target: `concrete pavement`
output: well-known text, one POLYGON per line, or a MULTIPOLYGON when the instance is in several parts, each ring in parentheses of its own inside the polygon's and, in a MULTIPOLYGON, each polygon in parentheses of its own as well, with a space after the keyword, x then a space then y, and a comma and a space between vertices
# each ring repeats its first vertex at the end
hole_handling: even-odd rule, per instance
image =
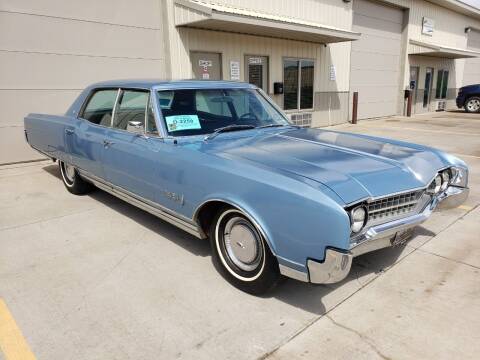
POLYGON ((386 249, 356 258, 350 276, 339 285, 317 286, 287 280, 268 297, 252 297, 233 288, 216 273, 211 263, 209 245, 101 191, 79 197, 69 194, 61 183, 56 165, 48 162, 0 167, 0 294, 37 359, 239 359, 272 358, 276 359, 357 358, 477 358, 480 348, 480 207, 480 116, 461 113, 440 113, 411 119, 395 118, 339 126, 335 129, 387 136, 432 145, 457 154, 471 166, 471 195, 465 206, 446 212, 438 212, 416 231, 415 238, 405 247, 386 249))

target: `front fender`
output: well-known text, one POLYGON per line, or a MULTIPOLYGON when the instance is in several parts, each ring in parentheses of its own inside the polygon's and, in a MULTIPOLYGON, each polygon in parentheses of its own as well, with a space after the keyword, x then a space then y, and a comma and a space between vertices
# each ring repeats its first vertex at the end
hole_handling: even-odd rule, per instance
POLYGON ((257 184, 262 190, 251 192, 240 197, 236 192, 217 192, 204 199, 195 211, 194 220, 202 206, 211 201, 221 201, 240 209, 258 227, 273 253, 281 264, 306 273, 307 259, 323 260, 325 255, 325 248, 330 247, 342 249, 349 249, 350 221, 348 215, 340 205, 323 193, 304 184, 297 184, 297 187, 304 187, 304 191, 300 193, 285 192, 271 185, 257 184))

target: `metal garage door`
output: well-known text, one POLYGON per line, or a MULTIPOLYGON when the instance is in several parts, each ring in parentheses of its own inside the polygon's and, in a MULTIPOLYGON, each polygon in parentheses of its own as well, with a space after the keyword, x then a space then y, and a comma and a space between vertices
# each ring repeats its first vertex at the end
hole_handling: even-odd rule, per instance
POLYGON ((364 0, 355 0, 353 4, 354 13, 353 20, 353 31, 362 33, 361 39, 352 43, 351 66, 351 91, 359 91, 358 118, 370 118, 393 115, 397 113, 397 104, 399 93, 401 38, 403 15, 403 11, 399 9, 364 0))
MULTIPOLYGON (((464 76, 463 81, 463 85, 467 85, 476 84, 480 83, 480 58, 474 58, 470 59, 467 59, 465 63, 464 76)), ((468 40, 467 47, 472 50, 480 52, 480 31, 474 30, 472 29, 468 35, 468 40)))

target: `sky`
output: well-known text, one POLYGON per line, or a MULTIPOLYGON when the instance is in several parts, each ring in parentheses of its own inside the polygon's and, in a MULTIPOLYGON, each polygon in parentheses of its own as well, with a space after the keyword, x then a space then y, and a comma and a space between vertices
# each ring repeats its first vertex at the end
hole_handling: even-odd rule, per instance
POLYGON ((476 7, 480 9, 480 0, 460 0, 465 3, 476 7))

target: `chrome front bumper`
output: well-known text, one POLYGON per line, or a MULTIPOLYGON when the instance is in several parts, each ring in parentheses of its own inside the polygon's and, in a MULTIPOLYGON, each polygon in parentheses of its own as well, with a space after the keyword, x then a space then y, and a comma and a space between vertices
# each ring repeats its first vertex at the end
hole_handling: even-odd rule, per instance
POLYGON ((441 209, 447 209, 457 207, 467 199, 469 192, 468 188, 449 187, 447 190, 431 201, 422 212, 408 217, 375 226, 370 228, 358 238, 357 237, 347 252, 329 248, 326 249, 324 261, 320 262, 309 259, 307 263, 310 282, 320 284, 339 282, 347 276, 350 270, 353 258, 366 253, 388 247, 393 246, 395 237, 411 229, 427 220, 431 214, 436 208, 441 209))

